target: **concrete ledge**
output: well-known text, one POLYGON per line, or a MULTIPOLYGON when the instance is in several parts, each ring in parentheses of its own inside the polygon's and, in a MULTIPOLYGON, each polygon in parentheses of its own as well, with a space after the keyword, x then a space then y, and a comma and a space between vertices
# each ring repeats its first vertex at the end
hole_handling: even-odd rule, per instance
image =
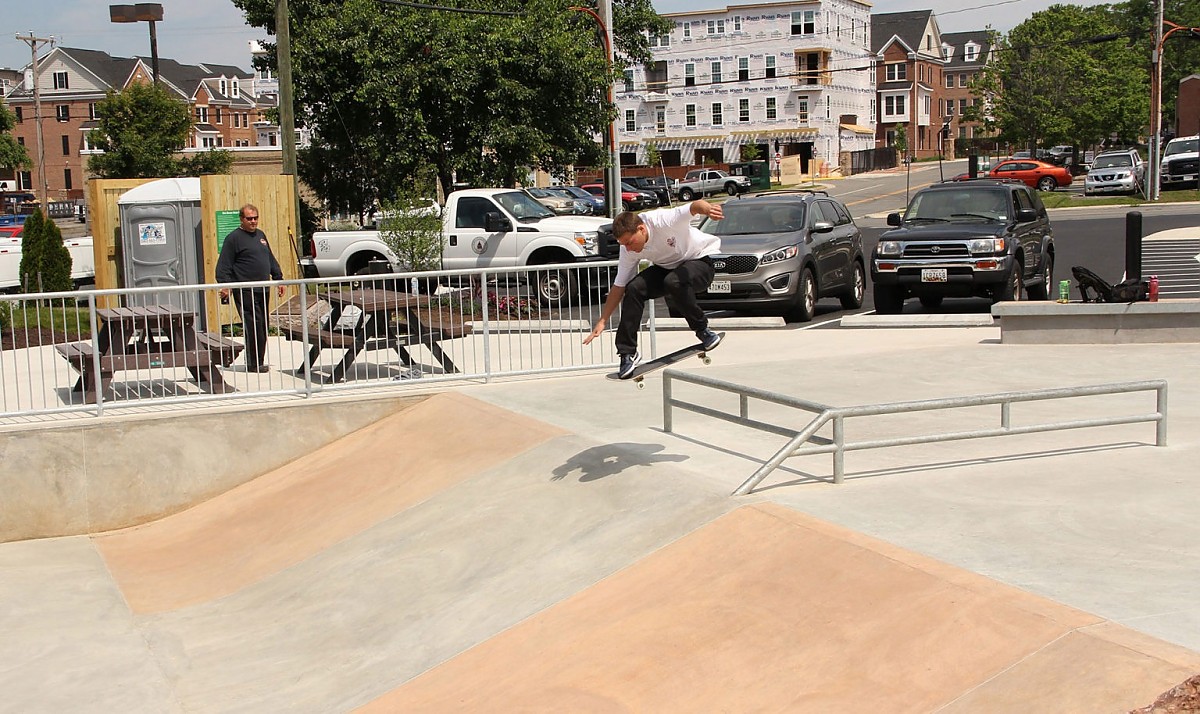
POLYGON ((993 305, 992 314, 1000 319, 1002 344, 1116 344, 1200 342, 1200 300, 1163 300, 1158 302, 1108 303, 1003 302, 993 305))
POLYGON ((943 314, 881 315, 869 313, 844 316, 840 320, 840 326, 851 328, 950 327, 981 327, 992 326, 994 322, 992 315, 975 313, 961 314, 943 314))
POLYGON ((0 431, 0 493, 0 542, 101 532, 145 523, 190 507, 236 487, 342 437, 423 401, 427 396, 394 396, 366 399, 307 400, 297 403, 194 409, 164 417, 158 413, 125 416, 0 431))
MULTIPOLYGON (((759 316, 724 317, 709 315, 709 328, 718 331, 730 329, 756 329, 779 328, 786 326, 786 322, 783 317, 759 316)), ((689 330, 688 324, 684 318, 661 317, 656 316, 655 321, 656 328, 662 330, 689 330)))

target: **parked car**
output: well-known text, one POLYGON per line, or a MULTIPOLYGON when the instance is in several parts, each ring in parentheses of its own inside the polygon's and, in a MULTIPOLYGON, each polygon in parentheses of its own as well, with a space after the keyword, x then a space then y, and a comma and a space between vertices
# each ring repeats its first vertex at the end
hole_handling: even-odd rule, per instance
POLYGON ((1160 185, 1162 189, 1187 188, 1195 187, 1200 177, 1200 136, 1178 137, 1169 141, 1164 148, 1161 161, 1160 185))
POLYGON ((1144 185, 1146 165, 1135 149, 1102 153, 1094 159, 1085 178, 1084 194, 1088 196, 1100 193, 1139 193, 1144 185))
POLYGON ((671 187, 664 178, 658 177, 628 177, 625 181, 640 191, 648 191, 654 193, 658 201, 658 206, 667 206, 671 204, 671 187))
POLYGON ((926 308, 937 308, 946 297, 988 297, 995 302, 1021 299, 1024 290, 1030 299, 1048 300, 1053 286, 1055 250, 1051 225, 1045 208, 1037 193, 1021 182, 978 179, 973 181, 940 183, 926 187, 915 194, 903 216, 895 212, 887 216, 887 224, 895 228, 882 234, 871 256, 871 275, 875 308, 878 314, 901 313, 906 298, 917 297, 926 308))
POLYGON ((22 235, 24 226, 20 223, 15 225, 0 225, 0 239, 19 239, 22 235))
POLYGON ((690 201, 697 197, 702 197, 717 193, 723 192, 733 196, 749 191, 752 186, 751 179, 746 176, 734 176, 720 170, 710 169, 700 169, 687 172, 683 180, 675 182, 673 188, 680 201, 690 201))
POLYGON ((569 198, 540 187, 531 187, 525 189, 534 199, 551 210, 557 215, 575 215, 587 213, 586 207, 577 203, 574 198, 569 198))
MULTIPOLYGON (((621 182, 621 196, 622 210, 633 211, 656 207, 658 203, 657 197, 652 193, 638 190, 625 182, 621 182)), ((597 196, 604 197, 604 185, 599 183, 591 183, 579 187, 597 196)))
POLYGON ((1070 145, 1058 145, 1050 148, 1047 153, 1048 161, 1056 165, 1064 166, 1070 163, 1074 148, 1070 145))
POLYGON ((698 229, 721 237, 721 252, 713 257, 715 278, 707 291, 696 296, 704 309, 745 311, 781 315, 789 322, 804 322, 812 319, 818 299, 837 296, 846 310, 861 307, 867 281, 861 234, 845 206, 822 191, 781 191, 729 200, 723 204, 724 219, 717 221, 706 218, 698 229))
POLYGON ((547 186, 547 190, 575 200, 586 207, 586 213, 590 215, 606 215, 606 206, 603 198, 594 195, 576 186, 561 186, 547 186))
POLYGON ((1070 172, 1066 168, 1042 161, 1027 159, 1012 159, 1000 162, 988 172, 988 177, 1000 179, 1015 179, 1023 182, 1030 187, 1043 191, 1052 191, 1057 188, 1069 186, 1073 179, 1070 172))

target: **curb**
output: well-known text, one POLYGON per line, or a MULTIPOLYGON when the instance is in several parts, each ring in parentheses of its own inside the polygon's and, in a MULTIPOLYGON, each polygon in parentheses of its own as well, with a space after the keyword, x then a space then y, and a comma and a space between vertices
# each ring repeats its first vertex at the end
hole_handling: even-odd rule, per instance
POLYGON ((840 326, 851 328, 887 328, 910 327, 926 328, 939 327, 987 327, 994 326, 995 322, 991 314, 943 314, 881 315, 870 313, 845 316, 840 319, 840 326))

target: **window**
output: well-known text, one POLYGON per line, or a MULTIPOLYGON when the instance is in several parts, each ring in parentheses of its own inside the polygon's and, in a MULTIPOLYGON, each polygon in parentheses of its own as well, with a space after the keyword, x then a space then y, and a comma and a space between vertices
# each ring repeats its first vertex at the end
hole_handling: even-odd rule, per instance
POLYGON ((625 132, 634 132, 636 129, 635 114, 636 114, 635 110, 625 110, 625 132))
POLYGON ((685 125, 688 127, 696 127, 696 105, 692 104, 687 104, 685 107, 685 125))
POLYGON ((968 78, 966 73, 960 73, 958 76, 958 86, 963 88, 967 87, 968 83, 968 78))
POLYGON ((972 42, 964 45, 964 61, 973 62, 977 59, 980 47, 980 46, 972 42))
POLYGON ((70 121, 70 105, 63 105, 56 105, 56 117, 57 121, 62 122, 70 121))
POLYGON ((219 80, 219 93, 222 95, 228 95, 228 81, 223 78, 219 80))
POLYGON ((945 76, 945 88, 954 88, 954 75, 947 73, 945 76))
POLYGON ((943 43, 942 48, 941 46, 943 60, 950 61, 953 55, 953 48, 950 44, 943 43))
POLYGON ((829 56, 827 51, 818 51, 816 52, 798 52, 795 56, 796 64, 797 84, 808 85, 829 84, 832 78, 830 73, 821 71, 827 66, 829 56))
POLYGON ((906 106, 906 97, 903 95, 891 95, 885 97, 884 112, 884 117, 901 117, 907 115, 906 106))
POLYGON ((665 109, 659 107, 656 111, 655 123, 656 121, 656 132, 660 134, 665 134, 665 109))
POLYGON ((773 55, 768 55, 765 59, 765 78, 776 78, 776 57, 773 55))
POLYGON ((457 204, 455 223, 455 228, 485 228, 485 218, 487 213, 498 211, 496 205, 486 198, 466 196, 460 199, 457 204))
POLYGON ((62 156, 70 156, 70 140, 67 135, 63 135, 61 138, 62 156))
POLYGON ((69 168, 64 168, 64 188, 67 190, 71 190, 73 187, 72 174, 72 170, 69 168))
POLYGON ((775 97, 766 98, 765 119, 774 120, 778 118, 777 111, 777 101, 775 97))
POLYGON ((195 111, 196 114, 197 122, 202 123, 208 123, 208 106, 198 106, 195 111))
POLYGON ((945 116, 949 117, 954 115, 954 99, 946 99, 945 102, 945 110, 944 112, 945 116))
POLYGON ((904 63, 890 63, 885 65, 885 81, 902 81, 907 79, 907 65, 904 63))
POLYGON ((717 20, 708 20, 707 25, 708 35, 721 35, 725 34, 725 19, 719 19, 717 20))
POLYGON ((19 145, 24 146, 26 145, 25 141, 25 137, 17 137, 17 141, 19 145))
POLYGON ((222 124, 222 111, 220 106, 214 108, 215 115, 214 118, 216 124, 222 124))
POLYGON ((924 71, 926 67, 923 65, 918 65, 918 81, 923 82, 925 81, 924 71))
POLYGON ((634 75, 633 70, 627 68, 624 72, 624 92, 632 92, 634 89, 634 75))
POLYGON ((240 98, 240 87, 238 78, 235 77, 232 81, 232 98, 240 98))
POLYGON ((959 114, 961 115, 965 113, 968 105, 968 100, 964 98, 958 100, 959 114))
POLYGON ((654 92, 666 92, 668 84, 667 63, 665 60, 662 60, 650 63, 645 66, 647 91, 654 92))
POLYGON ((732 18, 733 24, 733 28, 734 32, 742 32, 742 20, 741 16, 735 16, 732 18))
POLYGON ((738 80, 743 82, 748 81, 750 77, 749 66, 749 57, 740 57, 738 60, 738 80))
POLYGON ((692 36, 691 31, 691 22, 684 22, 682 28, 683 26, 683 39, 691 39, 692 36))
POLYGON ((96 120, 99 116, 96 103, 90 103, 88 115, 90 120, 96 120))
POLYGON ((722 65, 720 61, 711 62, 711 82, 715 84, 722 82, 722 65))
POLYGON ((68 72, 64 71, 57 71, 53 73, 53 86, 54 90, 67 89, 69 88, 68 72))
POLYGON ((712 103, 711 107, 712 117, 712 126, 723 126, 723 105, 720 103, 712 103))
POLYGON ((32 190, 33 187, 32 182, 32 175, 30 171, 22 171, 18 173, 18 188, 22 190, 32 190))
POLYGON ((13 107, 16 123, 23 123, 23 108, 19 106, 13 107))
POLYGON ((656 47, 670 47, 670 34, 666 35, 651 35, 649 38, 649 46, 653 48, 656 47))
POLYGON ((797 100, 797 119, 800 121, 808 121, 808 101, 806 97, 802 99, 797 100))
POLYGON ((793 11, 791 14, 791 35, 810 35, 815 33, 815 11, 793 11))
POLYGON ((744 98, 739 100, 739 115, 738 122, 750 122, 750 110, 749 99, 744 98))
POLYGON ((685 86, 694 86, 696 82, 695 77, 695 67, 694 63, 686 63, 684 69, 684 82, 685 86))

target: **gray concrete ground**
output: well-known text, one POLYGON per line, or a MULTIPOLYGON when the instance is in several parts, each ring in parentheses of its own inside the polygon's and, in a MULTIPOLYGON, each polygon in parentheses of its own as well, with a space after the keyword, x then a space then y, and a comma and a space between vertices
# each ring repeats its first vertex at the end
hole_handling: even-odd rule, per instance
MULTIPOLYGON (((345 711, 373 701, 409 680, 623 570, 742 504, 774 502, 1074 607, 1184 647, 1200 651, 1199 557, 1200 447, 1200 352, 1195 345, 1040 346, 1000 344, 998 326, 925 328, 731 330, 709 366, 685 361, 686 370, 832 405, 851 405, 1160 378, 1170 381, 1168 447, 1155 447, 1152 423, 849 453, 845 484, 832 485, 829 455, 789 460, 748 497, 726 496, 783 444, 783 438, 690 413, 676 413, 674 434, 662 431, 661 376, 651 377, 645 390, 604 379, 603 372, 465 386, 454 391, 565 430, 517 457, 492 464, 412 505, 357 526, 302 561, 271 571, 230 594, 162 612, 131 610, 121 582, 93 538, 79 537, 0 544, 0 692, 0 711, 345 711)), ((952 413, 915 413, 848 424, 849 439, 997 425, 1000 409, 991 406, 952 413)), ((1017 405, 1013 423, 1154 411, 1153 394, 1017 405)), ((355 487, 348 472, 317 473, 331 496, 316 499, 312 523, 344 517, 338 499, 355 487)), ((750 417, 798 429, 807 419, 783 407, 751 403, 750 417)), ((736 411, 736 398, 678 384, 676 398, 736 411)), ((463 423, 459 434, 442 427, 425 437, 431 449, 446 450, 488 423, 463 423)), ((404 473, 408 459, 380 445, 381 464, 402 478, 423 479, 435 466, 404 473)), ((660 354, 691 340, 683 331, 658 335, 660 354)), ((286 493, 306 486, 282 479, 270 488, 286 493)))

